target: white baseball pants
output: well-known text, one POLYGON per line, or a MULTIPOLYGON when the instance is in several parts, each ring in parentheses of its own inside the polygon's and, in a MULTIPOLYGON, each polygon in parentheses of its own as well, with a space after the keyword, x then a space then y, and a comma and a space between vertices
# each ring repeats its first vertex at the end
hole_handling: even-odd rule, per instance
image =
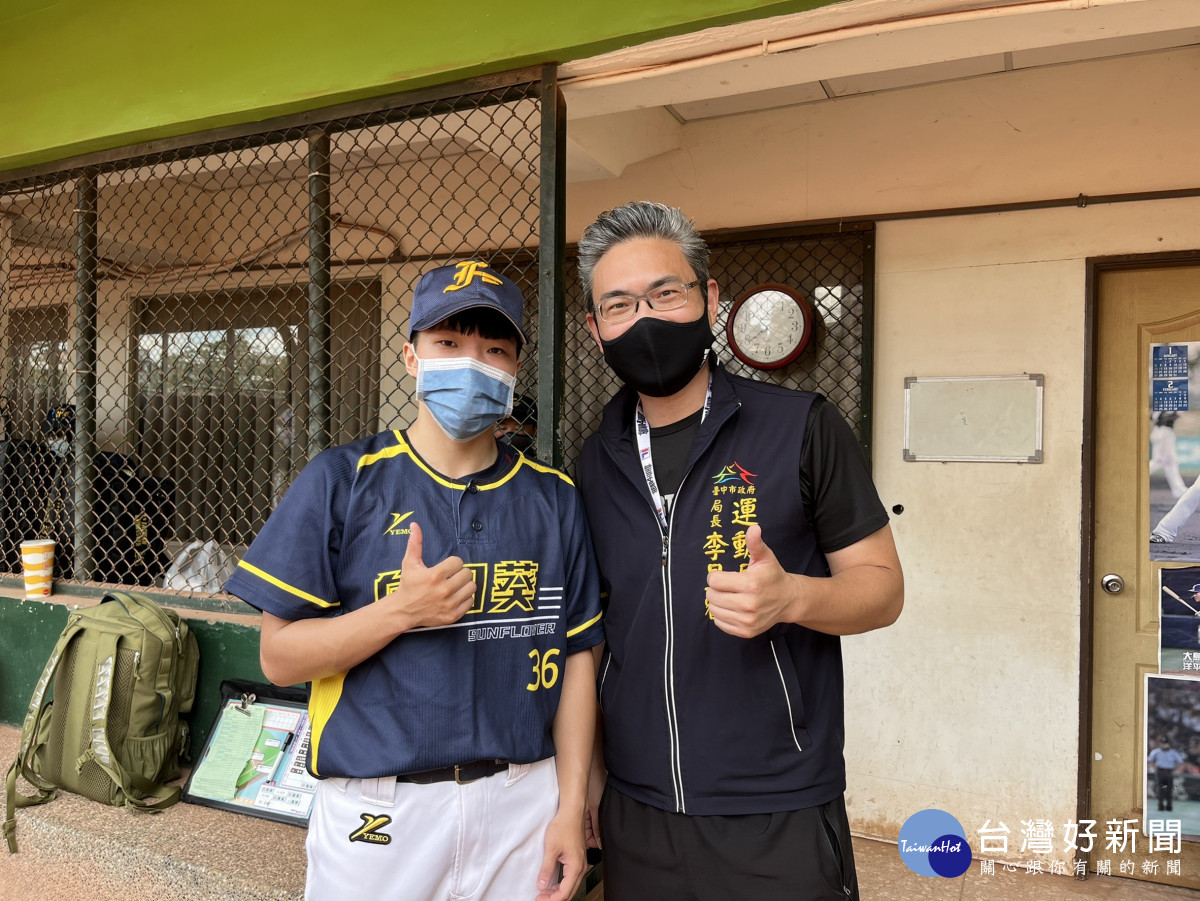
POLYGON ((368 898, 374 901, 532 901, 538 893, 537 880, 544 852, 544 831, 558 808, 558 784, 553 757, 533 764, 510 765, 507 771, 463 785, 451 781, 422 785, 388 779, 326 779, 319 784, 306 840, 308 858, 305 901, 338 901, 345 898, 368 898))

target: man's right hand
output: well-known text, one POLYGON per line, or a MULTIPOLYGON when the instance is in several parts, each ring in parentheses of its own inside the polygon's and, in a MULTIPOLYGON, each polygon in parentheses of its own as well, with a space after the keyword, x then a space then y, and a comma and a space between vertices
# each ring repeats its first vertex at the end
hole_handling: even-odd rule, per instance
POLYGON ((423 537, 419 525, 413 521, 410 527, 410 536, 402 563, 401 578, 398 588, 381 599, 380 603, 389 605, 404 620, 403 631, 420 626, 439 626, 457 622, 471 607, 475 596, 476 586, 472 572, 459 556, 451 556, 428 568, 422 561, 423 537))

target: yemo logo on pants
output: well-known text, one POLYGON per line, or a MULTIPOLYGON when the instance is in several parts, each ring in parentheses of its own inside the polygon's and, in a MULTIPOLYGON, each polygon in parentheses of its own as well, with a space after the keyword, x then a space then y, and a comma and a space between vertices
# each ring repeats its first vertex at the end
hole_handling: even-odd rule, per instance
POLYGON ((358 841, 385 845, 391 843, 391 835, 377 831, 392 822, 392 817, 384 815, 377 816, 365 813, 359 815, 363 821, 363 825, 349 835, 350 842, 358 841))

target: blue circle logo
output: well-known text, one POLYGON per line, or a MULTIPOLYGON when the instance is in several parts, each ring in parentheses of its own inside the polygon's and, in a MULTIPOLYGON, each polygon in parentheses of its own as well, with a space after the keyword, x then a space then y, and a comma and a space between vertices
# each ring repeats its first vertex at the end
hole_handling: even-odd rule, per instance
POLYGON ((940 809, 927 809, 910 816, 899 831, 898 850, 903 863, 915 873, 922 876, 952 878, 962 875, 971 865, 972 853, 961 825, 954 816, 940 809))

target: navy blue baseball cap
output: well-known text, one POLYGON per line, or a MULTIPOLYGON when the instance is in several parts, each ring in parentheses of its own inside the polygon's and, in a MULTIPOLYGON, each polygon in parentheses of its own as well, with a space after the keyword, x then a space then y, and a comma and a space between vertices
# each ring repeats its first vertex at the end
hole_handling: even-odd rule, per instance
POLYGON ((414 289, 409 326, 409 339, 416 332, 427 329, 464 310, 479 307, 491 308, 500 313, 512 323, 523 343, 529 341, 523 329, 524 298, 518 286, 482 261, 469 260, 440 267, 422 274, 414 289))

